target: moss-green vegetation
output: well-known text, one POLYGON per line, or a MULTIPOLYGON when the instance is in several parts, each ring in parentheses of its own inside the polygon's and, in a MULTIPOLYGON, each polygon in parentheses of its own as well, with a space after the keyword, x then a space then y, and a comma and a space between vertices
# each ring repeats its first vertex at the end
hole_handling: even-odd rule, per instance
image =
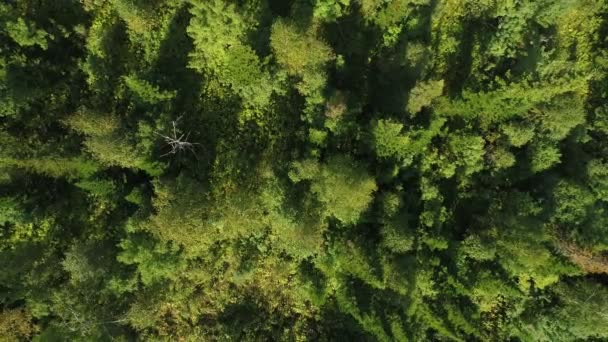
POLYGON ((11 341, 604 341, 608 335, 608 0, 6 0, 0 2, 0 341, 11 341))

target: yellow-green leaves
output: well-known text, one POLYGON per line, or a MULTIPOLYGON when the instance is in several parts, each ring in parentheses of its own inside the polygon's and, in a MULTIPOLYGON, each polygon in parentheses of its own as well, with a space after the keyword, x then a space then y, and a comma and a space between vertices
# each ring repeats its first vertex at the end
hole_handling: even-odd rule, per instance
POLYGON ((530 159, 530 167, 533 172, 539 172, 544 171, 550 168, 559 163, 562 155, 559 149, 556 145, 546 141, 540 141, 531 145, 529 149, 530 159))
POLYGON ((334 21, 340 17, 345 14, 350 4, 351 0, 316 0, 315 6, 313 12, 313 16, 321 21, 334 21))
POLYGON ((325 205, 327 214, 336 218, 346 225, 357 223, 361 215, 368 207, 372 199, 372 194, 377 188, 374 179, 367 174, 366 170, 351 159, 346 157, 336 157, 329 161, 327 165, 322 167, 319 174, 313 181, 311 189, 318 197, 319 201, 325 205))
POLYGON ((121 133, 119 124, 116 117, 111 115, 95 113, 83 109, 64 121, 74 130, 85 135, 86 137, 84 144, 86 148, 101 164, 109 166, 118 166, 137 169, 144 170, 150 174, 158 175, 163 171, 160 163, 151 161, 148 154, 151 147, 143 144, 139 145, 134 144, 121 133))
POLYGON ((510 144, 515 147, 519 147, 523 146, 527 143, 533 138, 535 134, 533 126, 524 122, 520 123, 515 122, 507 124, 501 126, 502 130, 507 137, 510 144))
POLYGON ((295 23, 289 22, 283 19, 279 19, 273 25, 270 39, 270 43, 277 61, 289 74, 304 78, 307 73, 317 72, 322 70, 325 64, 332 60, 334 56, 330 47, 316 36, 313 28, 301 28, 295 23))
POLYGON ((318 200, 323 204, 326 215, 337 219, 346 226, 357 222, 362 214, 368 207, 372 199, 372 195, 377 188, 375 181, 367 172, 363 166, 346 156, 331 158, 326 164, 320 165, 310 160, 294 163, 290 176, 293 183, 308 179, 311 183, 311 191, 316 195, 318 200))
POLYGON ((158 86, 153 85, 146 81, 139 78, 134 75, 122 77, 125 83, 129 89, 135 96, 137 100, 148 104, 155 104, 164 101, 169 101, 175 97, 175 92, 167 91, 160 90, 158 86))
POLYGON ((273 89, 273 81, 271 76, 265 68, 261 59, 247 42, 247 34, 250 29, 248 20, 237 8, 234 4, 228 4, 223 1, 213 0, 211 1, 193 1, 193 6, 191 10, 193 17, 188 28, 188 33, 194 42, 194 49, 190 54, 190 61, 189 66, 199 72, 214 76, 223 85, 228 87, 242 99, 244 107, 241 118, 243 120, 247 120, 264 111, 269 104, 270 99, 273 89))
POLYGON ((43 49, 47 49, 48 45, 48 40, 49 34, 43 30, 35 28, 35 26, 31 23, 27 23, 21 18, 19 18, 15 21, 8 22, 5 24, 9 36, 18 44, 23 47, 28 47, 37 45, 43 49))
POLYGON ((409 97, 407 108, 408 112, 412 115, 416 114, 424 107, 432 105, 433 100, 442 95, 444 84, 444 80, 438 80, 436 81, 430 81, 418 83, 412 90, 409 97))
POLYGON ((324 102, 322 92, 325 88, 326 80, 325 66, 334 58, 334 53, 328 45, 316 36, 314 27, 307 28, 303 28, 294 23, 283 19, 279 19, 273 24, 271 33, 270 42, 271 47, 278 64, 290 75, 298 78, 299 80, 297 87, 301 94, 306 96, 308 102, 311 107, 318 106, 324 102))
POLYGON ((382 158, 398 158, 396 159, 404 158, 409 153, 408 148, 409 138, 402 134, 403 126, 401 123, 394 122, 387 120, 379 120, 372 129, 375 150, 377 155, 382 158))

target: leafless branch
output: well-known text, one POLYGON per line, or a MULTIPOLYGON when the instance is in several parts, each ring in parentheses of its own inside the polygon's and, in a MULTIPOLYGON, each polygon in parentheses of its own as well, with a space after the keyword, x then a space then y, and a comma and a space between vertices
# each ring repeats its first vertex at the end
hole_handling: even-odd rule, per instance
POLYGON ((166 144, 170 147, 170 151, 160 156, 162 157, 170 155, 175 155, 181 152, 190 151, 197 158, 196 154, 194 150, 195 145, 200 145, 197 143, 192 143, 188 141, 190 133, 184 134, 179 131, 177 127, 177 124, 181 118, 181 116, 176 120, 172 121, 172 130, 171 135, 164 135, 157 132, 154 133, 163 138, 166 144))

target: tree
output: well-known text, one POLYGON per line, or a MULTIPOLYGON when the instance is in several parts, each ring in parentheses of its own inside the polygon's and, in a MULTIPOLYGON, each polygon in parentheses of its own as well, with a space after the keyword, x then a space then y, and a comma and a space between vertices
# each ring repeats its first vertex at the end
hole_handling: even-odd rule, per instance
POLYGON ((606 340, 608 221, 608 104, 607 1, 594 0, 497 1, 493 0, 90 0, 6 1, 0 2, 0 340, 303 341, 551 341, 606 340))
POLYGON ((403 154, 407 151, 409 140, 407 137, 400 134, 403 128, 402 124, 385 120, 379 120, 373 128, 373 135, 376 154, 382 158, 403 158, 403 154))
POLYGON ((26 24, 23 18, 17 18, 16 22, 6 22, 6 28, 9 35, 16 43, 23 47, 35 46, 37 45, 43 49, 47 49, 47 39, 48 33, 42 30, 36 28, 31 25, 26 24))
POLYGON ((24 310, 18 309, 13 309, 0 312, 0 332, 6 341, 13 342, 31 338, 38 330, 38 327, 32 322, 32 318, 24 310))
POLYGON ((318 200, 324 205, 326 214, 328 216, 334 217, 346 226, 357 222, 362 214, 368 207, 372 199, 372 194, 377 188, 374 180, 367 173, 365 169, 350 158, 345 156, 340 156, 329 160, 326 165, 316 167, 308 162, 305 164, 298 164, 297 163, 291 180, 297 181, 311 179, 311 191, 316 195, 318 200))
POLYGON ((273 24, 271 33, 270 42, 271 47, 278 64, 290 75, 295 76, 299 79, 297 86, 298 91, 306 98, 309 110, 313 110, 324 102, 322 93, 326 84, 326 74, 324 69, 328 63, 334 59, 334 54, 330 47, 322 40, 316 36, 314 27, 308 28, 299 27, 297 23, 286 21, 288 20, 280 19, 273 24))
MULTIPOLYGON (((193 40, 195 48, 190 54, 190 67, 200 72, 204 71, 216 75, 219 82, 231 88, 243 101, 244 107, 257 111, 262 111, 268 106, 273 88, 272 80, 255 51, 246 42, 246 35, 250 27, 249 19, 239 13, 237 7, 232 4, 227 4, 220 0, 211 1, 193 1, 192 13, 194 17, 188 29, 188 33, 193 40)), ((243 120, 252 119, 245 111, 243 120)))
POLYGON ((350 0, 317 0, 315 4, 313 15, 316 19, 317 18, 322 21, 334 21, 343 15, 346 11, 350 4, 350 0))
POLYGON ((531 312, 526 315, 526 324, 521 324, 519 328, 521 338, 530 338, 540 341, 598 338, 606 335, 606 322, 608 318, 602 309, 606 304, 607 295, 605 287, 600 284, 587 280, 582 279, 574 282, 561 284, 555 287, 554 292, 559 295, 560 303, 556 306, 541 313, 531 312))

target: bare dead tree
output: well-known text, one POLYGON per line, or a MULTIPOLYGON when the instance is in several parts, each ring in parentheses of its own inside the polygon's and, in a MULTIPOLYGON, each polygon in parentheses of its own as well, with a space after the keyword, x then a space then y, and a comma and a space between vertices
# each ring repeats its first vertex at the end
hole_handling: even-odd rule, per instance
POLYGON ((177 124, 181 118, 181 116, 176 120, 172 121, 172 130, 171 135, 165 135, 155 132, 159 136, 163 138, 166 143, 170 148, 170 151, 160 156, 163 157, 169 155, 175 155, 181 152, 190 151, 197 158, 196 154, 194 150, 195 145, 200 145, 197 143, 192 143, 188 141, 189 136, 190 132, 186 134, 181 133, 177 127, 177 124))

